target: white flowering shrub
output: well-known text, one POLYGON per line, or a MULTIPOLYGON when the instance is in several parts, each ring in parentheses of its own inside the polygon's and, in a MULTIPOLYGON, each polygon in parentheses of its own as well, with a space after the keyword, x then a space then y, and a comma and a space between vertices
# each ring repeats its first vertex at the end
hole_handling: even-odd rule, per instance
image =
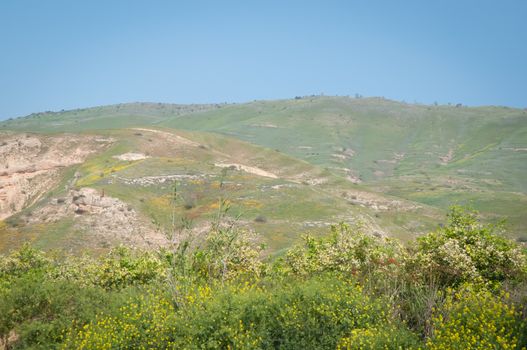
POLYGON ((236 228, 229 227, 227 228, 217 228, 210 231, 207 236, 203 246, 194 252, 193 257, 193 268, 199 270, 202 276, 209 278, 218 278, 222 280, 243 276, 248 276, 259 277, 264 271, 265 265, 262 261, 261 255, 264 247, 261 245, 255 245, 255 240, 251 232, 236 228))
POLYGON ((284 260, 284 269, 299 275, 306 275, 326 271, 336 271, 354 275, 389 271, 397 269, 404 253, 403 247, 398 243, 388 239, 378 238, 362 232, 359 227, 353 228, 346 224, 342 223, 331 227, 331 233, 327 237, 317 238, 308 235, 304 237, 304 244, 293 248, 289 250, 284 260))
POLYGON ((448 225, 432 233, 417 239, 413 254, 409 254, 406 260, 406 267, 418 277, 434 281, 444 285, 474 280, 491 281, 497 281, 521 279, 527 275, 527 259, 525 254, 515 242, 500 235, 493 226, 485 225, 478 221, 476 213, 467 211, 459 207, 453 207, 450 212, 448 225))

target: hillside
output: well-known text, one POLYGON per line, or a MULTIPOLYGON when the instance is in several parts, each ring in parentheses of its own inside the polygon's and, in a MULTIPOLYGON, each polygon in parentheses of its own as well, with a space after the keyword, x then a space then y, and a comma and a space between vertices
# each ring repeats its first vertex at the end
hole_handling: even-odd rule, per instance
MULTIPOLYGON (((258 101, 244 104, 194 105, 190 106, 147 103, 126 104, 52 113, 41 113, 0 123, 3 155, 10 155, 10 167, 2 174, 4 192, 7 180, 19 173, 13 165, 25 154, 5 146, 16 141, 37 139, 42 143, 67 133, 72 139, 85 140, 73 149, 89 148, 91 152, 78 161, 56 165, 58 170, 47 176, 47 191, 37 191, 12 205, 4 199, 2 214, 9 217, 2 226, 2 250, 30 238, 43 248, 81 249, 87 243, 94 249, 104 249, 120 241, 144 246, 162 244, 164 231, 172 230, 172 216, 192 222, 192 233, 205 232, 217 213, 220 198, 229 202, 229 215, 239 225, 256 231, 272 252, 277 252, 295 242, 303 232, 323 232, 330 223, 362 221, 370 232, 407 239, 430 230, 449 206, 456 203, 473 206, 492 222, 506 218, 512 235, 525 238, 527 201, 527 111, 502 107, 464 107, 411 105, 377 98, 355 99, 344 97, 307 97, 292 100, 258 101), (172 203, 174 182, 178 192, 176 203, 172 203), (135 232, 125 222, 133 222, 135 232), (101 213, 105 213, 105 219, 97 220, 101 213)), ((43 150, 26 150, 25 163, 43 156, 43 150)))
POLYGON ((149 125, 159 123, 169 117, 180 116, 221 107, 222 105, 218 104, 212 105, 185 105, 154 103, 126 103, 114 105, 78 109, 66 111, 34 113, 28 116, 9 120, 1 122, 1 128, 19 131, 46 132, 75 132, 87 130, 121 128, 134 126, 149 125))
MULTIPOLYGON (((193 130, 204 130, 224 133, 257 144, 273 148, 359 181, 372 189, 422 203, 444 208, 454 202, 473 205, 477 209, 490 214, 520 213, 526 206, 527 174, 527 111, 502 107, 488 107, 470 108, 464 107, 411 105, 380 99, 353 99, 342 97, 318 97, 237 105, 186 117, 175 117, 162 123, 163 125, 193 130)), ((520 218, 513 214, 511 223, 527 228, 520 218)))

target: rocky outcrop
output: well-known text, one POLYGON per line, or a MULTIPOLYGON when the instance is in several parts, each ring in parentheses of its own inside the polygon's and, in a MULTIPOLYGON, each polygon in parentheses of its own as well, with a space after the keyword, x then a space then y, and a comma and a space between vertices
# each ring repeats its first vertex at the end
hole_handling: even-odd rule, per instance
POLYGON ((98 139, 94 136, 69 135, 65 134, 58 136, 48 136, 28 134, 0 134, 0 220, 13 215, 37 200, 46 192, 60 181, 61 170, 66 167, 83 162, 88 156, 105 148, 112 141, 108 139, 98 139))
POLYGON ((48 223, 56 222, 64 218, 73 218, 78 229, 88 232, 107 242, 131 244, 135 246, 159 246, 167 243, 163 233, 151 224, 129 205, 117 198, 107 196, 103 192, 90 188, 82 188, 77 190, 71 190, 64 196, 55 198, 43 207, 33 212, 28 221, 29 224, 48 223))

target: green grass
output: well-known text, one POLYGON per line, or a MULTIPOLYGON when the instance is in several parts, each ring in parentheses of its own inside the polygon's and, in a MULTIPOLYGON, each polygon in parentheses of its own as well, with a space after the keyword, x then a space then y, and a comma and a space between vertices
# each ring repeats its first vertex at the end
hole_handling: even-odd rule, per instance
POLYGON ((0 128, 9 130, 43 132, 76 132, 88 130, 120 129, 127 127, 150 125, 156 124, 167 118, 189 114, 209 109, 220 108, 222 105, 183 105, 152 103, 128 103, 113 105, 79 109, 68 111, 35 113, 28 116, 11 120, 0 122, 0 128))
MULTIPOLYGON (((200 105, 126 104, 52 113, 43 113, 0 123, 0 129, 31 132, 89 132, 117 139, 112 147, 76 168, 81 175, 76 185, 98 188, 128 203, 151 219, 164 226, 168 225, 170 185, 140 187, 122 184, 117 178, 131 179, 153 175, 188 174, 203 176, 198 186, 187 179, 178 182, 183 195, 197 198, 192 209, 178 209, 177 215, 192 217, 198 224, 212 220, 219 196, 231 200, 231 214, 240 216, 241 222, 258 232, 262 239, 277 252, 297 239, 302 232, 324 230, 316 226, 305 226, 306 222, 327 222, 365 220, 382 230, 405 240, 434 227, 438 217, 452 204, 471 205, 490 221, 507 218, 513 235, 521 236, 527 227, 527 111, 502 107, 467 107, 411 105, 378 98, 355 99, 344 97, 313 97, 296 100, 260 101, 231 105, 200 105), (217 189, 222 170, 213 164, 218 162, 237 163, 260 168, 278 175, 279 179, 264 178, 241 171, 229 171, 225 181, 231 185, 226 192, 217 189), (342 192, 372 194, 385 201, 401 201, 401 206, 379 211, 348 203, 342 192), (201 147, 187 147, 171 143, 158 134, 134 131, 128 127, 146 127, 174 133, 198 143, 201 147), (112 157, 127 152, 140 152, 149 155, 148 159, 131 162, 120 161, 112 157), (363 181, 357 186, 344 178, 349 174, 346 170, 363 181), (306 179, 323 179, 327 183, 314 186, 306 184, 306 179), (258 214, 267 217, 267 223, 253 223, 258 214), (269 190, 272 185, 291 185, 279 190, 269 190), (450 154, 448 162, 440 160, 450 154)), ((64 179, 71 179, 72 170, 64 179)))

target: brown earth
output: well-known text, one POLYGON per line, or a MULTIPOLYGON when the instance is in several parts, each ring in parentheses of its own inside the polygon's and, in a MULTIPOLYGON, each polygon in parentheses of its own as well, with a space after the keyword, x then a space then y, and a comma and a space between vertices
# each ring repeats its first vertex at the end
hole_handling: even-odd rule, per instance
POLYGON ((167 243, 165 235, 145 218, 140 215, 136 210, 119 199, 108 196, 103 193, 91 188, 81 188, 77 190, 70 190, 66 196, 54 199, 43 207, 33 212, 28 222, 29 224, 50 223, 56 222, 64 218, 73 218, 78 229, 86 231, 96 236, 102 241, 117 243, 123 243, 143 247, 160 246, 167 243))
POLYGON ((83 135, 71 135, 65 134, 54 136, 2 133, 0 137, 0 220, 9 217, 35 202, 46 192, 58 184, 61 178, 60 174, 63 169, 69 166, 82 163, 88 156, 106 148, 113 141, 108 139, 100 139, 95 136, 83 135))

